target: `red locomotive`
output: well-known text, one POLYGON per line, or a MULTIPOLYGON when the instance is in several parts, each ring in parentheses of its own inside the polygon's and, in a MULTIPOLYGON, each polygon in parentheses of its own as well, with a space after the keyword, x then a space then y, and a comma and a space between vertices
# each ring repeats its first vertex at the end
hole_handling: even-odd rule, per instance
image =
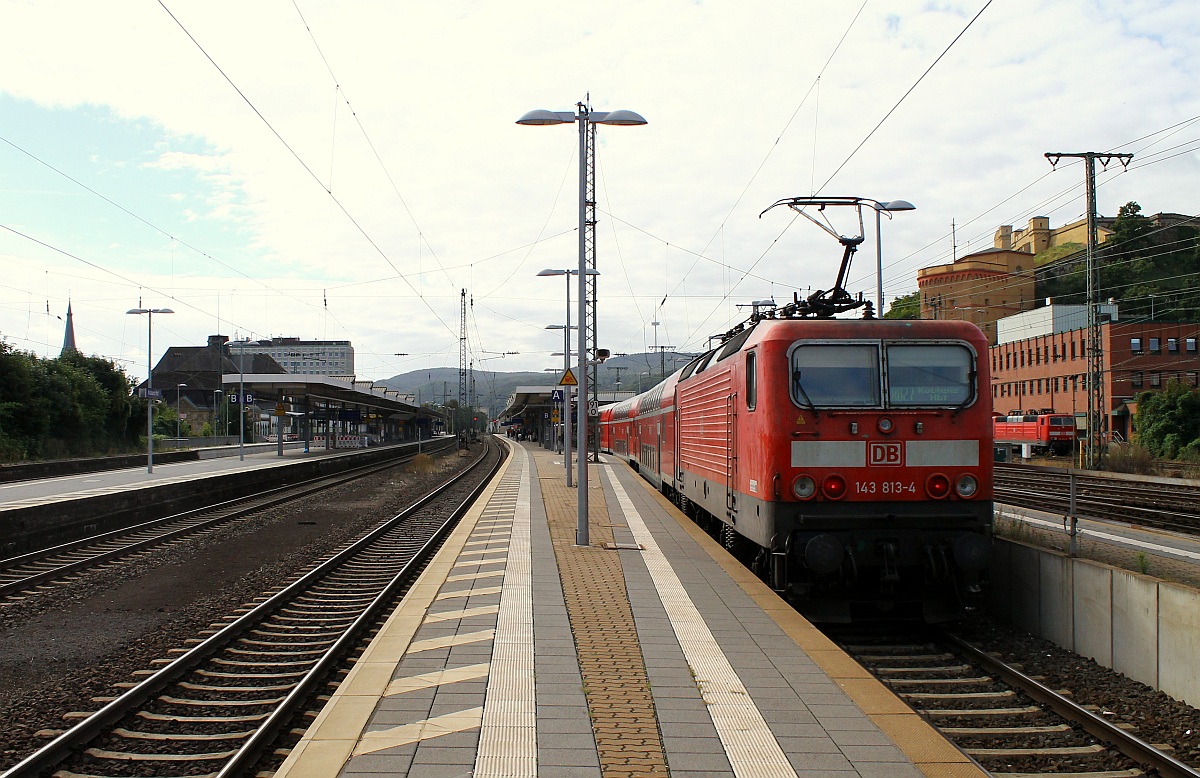
POLYGON ((957 321, 876 320, 868 302, 850 297, 840 286, 858 238, 839 238, 847 248, 836 288, 755 316, 725 336, 723 342, 643 394, 602 410, 601 446, 628 462, 814 621, 909 617, 938 621, 956 617, 977 598, 990 550, 993 510, 992 449, 990 396, 986 339, 975 325, 957 321), (833 319, 834 313, 865 306, 863 320, 833 319))
POLYGON ((1006 447, 1014 454, 1026 457, 1043 453, 1069 454, 1073 449, 1077 436, 1075 418, 1067 414, 1057 414, 1050 410, 1024 412, 1014 411, 1005 416, 994 417, 994 439, 997 447, 1006 447))

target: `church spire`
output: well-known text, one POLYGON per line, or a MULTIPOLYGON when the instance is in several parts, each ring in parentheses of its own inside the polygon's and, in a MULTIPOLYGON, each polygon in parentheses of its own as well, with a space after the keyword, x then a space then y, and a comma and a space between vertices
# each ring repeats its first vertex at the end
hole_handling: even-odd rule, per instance
POLYGON ((66 321, 64 338, 62 350, 60 356, 64 355, 69 351, 78 351, 76 345, 73 324, 73 315, 70 301, 69 300, 66 321))

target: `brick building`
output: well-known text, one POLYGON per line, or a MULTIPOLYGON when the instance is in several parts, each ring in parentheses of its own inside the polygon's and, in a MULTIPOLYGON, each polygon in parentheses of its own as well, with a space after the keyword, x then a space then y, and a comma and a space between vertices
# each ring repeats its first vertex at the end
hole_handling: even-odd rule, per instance
MULTIPOLYGON (((994 413, 1006 414, 1014 410, 1051 410, 1083 418, 1087 412, 1088 335, 1085 306, 1050 306, 998 322, 998 343, 990 349, 992 402, 994 413)), ((1101 340, 1105 411, 1104 430, 1114 433, 1114 440, 1129 440, 1131 413, 1137 411, 1133 399, 1141 391, 1161 389, 1174 379, 1192 386, 1200 386, 1200 322, 1119 321, 1115 305, 1102 306, 1101 340)))

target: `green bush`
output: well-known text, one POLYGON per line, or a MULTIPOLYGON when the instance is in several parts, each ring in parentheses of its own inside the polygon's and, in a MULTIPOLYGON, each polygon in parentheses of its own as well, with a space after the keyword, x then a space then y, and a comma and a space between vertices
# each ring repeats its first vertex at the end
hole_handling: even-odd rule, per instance
POLYGON ((1110 447, 1106 460, 1106 470, 1113 472, 1147 475, 1157 474, 1158 470, 1155 458, 1146 448, 1135 444, 1125 444, 1110 447))

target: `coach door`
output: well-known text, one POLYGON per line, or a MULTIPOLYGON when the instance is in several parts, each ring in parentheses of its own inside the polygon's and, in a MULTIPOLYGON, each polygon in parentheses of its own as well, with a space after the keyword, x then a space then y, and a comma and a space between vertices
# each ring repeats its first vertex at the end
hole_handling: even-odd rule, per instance
POLYGON ((726 412, 726 439, 728 443, 726 450, 726 509, 728 517, 734 518, 737 510, 736 495, 734 490, 738 456, 737 449, 736 421, 737 413, 737 395, 735 391, 727 397, 726 412))

